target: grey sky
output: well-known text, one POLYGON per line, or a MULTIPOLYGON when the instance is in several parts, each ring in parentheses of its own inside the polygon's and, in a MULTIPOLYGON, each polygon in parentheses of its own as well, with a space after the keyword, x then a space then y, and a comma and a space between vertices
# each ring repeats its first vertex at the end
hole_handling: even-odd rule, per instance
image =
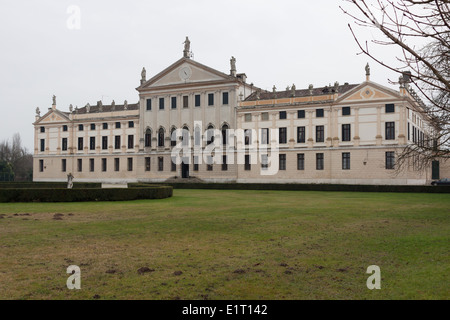
MULTIPOLYGON (((44 113, 51 105, 53 93, 57 96, 57 108, 67 112, 69 104, 80 107, 103 99, 103 103, 108 104, 114 99, 117 103, 138 101, 137 91, 142 67, 146 67, 148 79, 182 57, 184 38, 189 35, 195 60, 223 72, 229 73, 231 56, 236 57, 237 71, 246 73, 249 82, 269 91, 275 84, 279 91, 294 83, 298 89, 307 87, 311 83, 316 87, 340 82, 359 83, 365 80, 365 63, 370 62, 373 81, 389 87, 388 79, 397 79, 396 74, 377 65, 364 55, 357 55, 358 48, 347 26, 352 20, 339 9, 339 4, 351 9, 349 4, 336 0, 307 1, 303 0, 239 0, 217 1, 213 0, 117 1, 44 0, 38 1, 0 0, 0 37, 1 41, 0 62, 0 101, 1 111, 0 140, 10 139, 15 132, 19 132, 26 147, 33 151, 33 123, 36 106, 44 113), (81 29, 72 31, 66 26, 70 15, 66 11, 71 4, 81 9, 81 29)), ((395 62, 395 52, 389 47, 373 51, 386 62, 395 62)), ((372 30, 358 28, 358 33, 363 39, 372 40, 372 30)))

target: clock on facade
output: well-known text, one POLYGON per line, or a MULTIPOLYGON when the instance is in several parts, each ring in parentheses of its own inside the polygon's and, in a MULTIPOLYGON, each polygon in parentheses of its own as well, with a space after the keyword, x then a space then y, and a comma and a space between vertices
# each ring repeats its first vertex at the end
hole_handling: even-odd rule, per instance
POLYGON ((192 73, 192 71, 188 66, 181 68, 179 72, 179 75, 181 79, 186 81, 187 80, 191 77, 192 73))

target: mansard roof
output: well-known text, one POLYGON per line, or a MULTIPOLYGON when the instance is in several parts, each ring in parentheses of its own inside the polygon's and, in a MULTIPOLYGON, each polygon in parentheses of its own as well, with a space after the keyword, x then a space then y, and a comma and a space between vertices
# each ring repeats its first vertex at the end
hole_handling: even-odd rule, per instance
POLYGON ((127 105, 127 109, 125 110, 124 105, 125 104, 118 105, 117 103, 114 107, 111 105, 103 105, 100 111, 100 107, 97 104, 90 106, 89 112, 87 112, 87 106, 77 109, 74 110, 73 113, 76 114, 99 113, 104 112, 114 112, 121 111, 133 110, 138 110, 139 108, 139 104, 137 103, 133 103, 135 104, 129 104, 127 105))
MULTIPOLYGON (((352 84, 344 83, 346 84, 337 86, 337 92, 336 87, 332 86, 328 86, 317 88, 313 88, 311 93, 309 89, 305 89, 295 90, 295 97, 301 97, 314 96, 327 95, 335 93, 342 94, 347 92, 360 85, 361 84, 352 84)), ((286 90, 284 91, 271 92, 269 91, 261 91, 259 94, 259 100, 257 96, 258 92, 256 91, 254 92, 243 101, 267 100, 274 99, 276 94, 276 99, 292 98, 292 90, 286 90)))

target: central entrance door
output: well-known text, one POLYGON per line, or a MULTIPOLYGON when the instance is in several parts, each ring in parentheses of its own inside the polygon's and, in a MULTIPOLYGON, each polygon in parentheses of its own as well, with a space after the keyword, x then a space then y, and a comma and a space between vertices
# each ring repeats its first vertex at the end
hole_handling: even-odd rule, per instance
POLYGON ((189 163, 185 163, 184 160, 181 165, 182 173, 182 178, 189 178, 189 163))

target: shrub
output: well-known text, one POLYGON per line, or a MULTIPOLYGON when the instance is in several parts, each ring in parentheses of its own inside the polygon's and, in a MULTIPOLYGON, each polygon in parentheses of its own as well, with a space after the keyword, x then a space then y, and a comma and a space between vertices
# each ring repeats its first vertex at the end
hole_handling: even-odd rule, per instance
MULTIPOLYGON (((40 188, 52 188, 56 189, 59 188, 63 189, 68 187, 66 182, 0 182, 0 189, 6 188, 10 189, 15 188, 13 189, 25 188, 29 189, 40 188)), ((101 183, 74 182, 73 188, 77 189, 84 188, 101 188, 101 183)))
MULTIPOLYGON (((286 184, 254 183, 167 183, 158 185, 169 185, 176 189, 211 189, 234 190, 272 190, 295 191, 342 191, 365 192, 391 192, 414 193, 450 193, 450 187, 446 186, 434 186, 412 185, 360 185, 338 184, 298 184, 290 183, 286 184)), ((138 183, 134 184, 129 184, 130 187, 142 187, 148 185, 144 183, 138 183)))
POLYGON ((168 186, 154 186, 156 187, 136 188, 114 188, 110 189, 92 188, 71 189, 63 188, 52 189, 48 188, 36 188, 32 189, 20 188, 0 189, 0 202, 66 202, 89 201, 119 201, 143 199, 161 199, 171 197, 173 193, 172 187, 168 186))

